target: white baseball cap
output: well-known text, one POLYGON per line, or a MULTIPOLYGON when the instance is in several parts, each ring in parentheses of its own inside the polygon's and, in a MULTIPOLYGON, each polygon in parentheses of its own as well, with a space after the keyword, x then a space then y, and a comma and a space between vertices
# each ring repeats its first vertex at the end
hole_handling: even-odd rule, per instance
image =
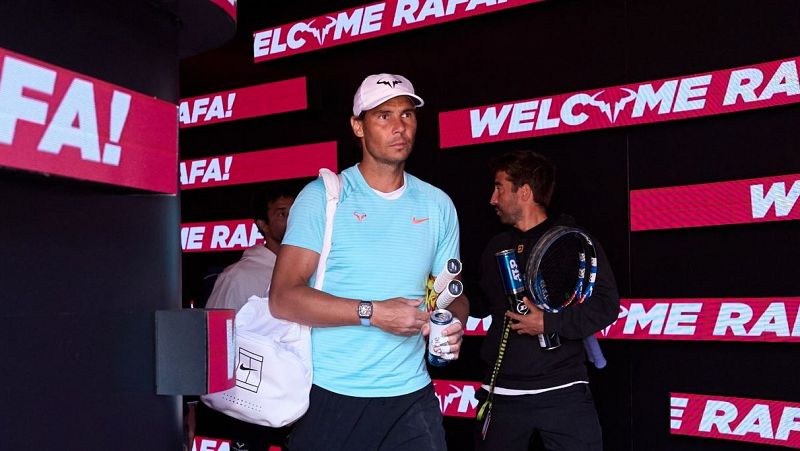
POLYGON ((412 83, 404 76, 382 73, 368 76, 363 80, 354 97, 353 108, 353 115, 358 116, 364 111, 369 110, 378 106, 384 102, 398 96, 409 96, 417 107, 424 105, 423 99, 415 94, 412 83))

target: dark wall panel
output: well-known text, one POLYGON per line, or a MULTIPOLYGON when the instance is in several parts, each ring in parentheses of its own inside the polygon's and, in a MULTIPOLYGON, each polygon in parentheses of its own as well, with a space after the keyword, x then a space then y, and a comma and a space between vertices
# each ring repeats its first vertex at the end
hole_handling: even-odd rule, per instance
MULTIPOLYGON (((0 449, 176 450, 181 448, 182 424, 180 398, 155 395, 154 310, 180 308, 179 197, 152 194, 0 167, 0 340, 3 344, 0 395, 5 411, 0 417, 0 449)), ((176 1, 29 0, 18 2, 0 2, 0 48, 27 56, 172 103, 178 100, 179 37, 182 27, 172 10, 176 1)))

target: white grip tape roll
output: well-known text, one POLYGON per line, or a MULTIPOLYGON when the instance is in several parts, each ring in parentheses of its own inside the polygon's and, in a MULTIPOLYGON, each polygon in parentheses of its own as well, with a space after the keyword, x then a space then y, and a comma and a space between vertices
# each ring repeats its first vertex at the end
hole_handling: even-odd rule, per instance
POLYGON ((446 308, 451 304, 453 300, 460 296, 463 292, 463 285, 461 281, 457 280, 451 280, 447 285, 445 290, 441 292, 437 298, 437 302, 436 304, 438 309, 442 309, 446 308))
POLYGON ((442 293, 447 287, 448 283, 454 279, 461 271, 462 267, 461 262, 457 259, 449 259, 444 268, 436 277, 434 283, 433 288, 436 293, 442 293))

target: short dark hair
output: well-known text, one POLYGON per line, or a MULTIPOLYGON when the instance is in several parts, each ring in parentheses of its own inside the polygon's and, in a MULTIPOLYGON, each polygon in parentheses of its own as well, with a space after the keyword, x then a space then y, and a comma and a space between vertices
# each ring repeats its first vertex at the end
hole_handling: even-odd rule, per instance
POLYGON ((263 187, 259 188, 252 192, 250 199, 250 208, 251 216, 255 222, 260 219, 269 224, 268 212, 269 206, 279 198, 286 197, 294 199, 297 193, 293 186, 281 184, 273 187, 267 188, 263 187))
POLYGON ((549 159, 538 153, 527 150, 518 150, 505 153, 492 159, 489 165, 492 174, 502 171, 506 172, 513 186, 514 192, 524 184, 528 184, 533 191, 535 201, 546 208, 550 205, 555 185, 555 167, 549 159))

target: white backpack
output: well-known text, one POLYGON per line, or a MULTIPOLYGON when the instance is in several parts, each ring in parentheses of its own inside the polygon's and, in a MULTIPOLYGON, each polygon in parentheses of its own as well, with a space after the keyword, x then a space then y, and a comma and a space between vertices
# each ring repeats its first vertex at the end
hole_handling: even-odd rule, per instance
MULTIPOLYGON (((294 423, 307 412, 312 381, 312 372, 310 327, 274 318, 270 313, 268 299, 252 295, 236 315, 235 326, 236 385, 231 389, 201 396, 201 400, 209 407, 239 420, 270 427, 281 427, 294 423)), ((341 192, 341 180, 335 173, 323 168, 320 173, 326 187, 326 218, 323 245, 318 264, 314 288, 321 289, 323 284, 327 259, 331 245, 333 218, 341 192)))

